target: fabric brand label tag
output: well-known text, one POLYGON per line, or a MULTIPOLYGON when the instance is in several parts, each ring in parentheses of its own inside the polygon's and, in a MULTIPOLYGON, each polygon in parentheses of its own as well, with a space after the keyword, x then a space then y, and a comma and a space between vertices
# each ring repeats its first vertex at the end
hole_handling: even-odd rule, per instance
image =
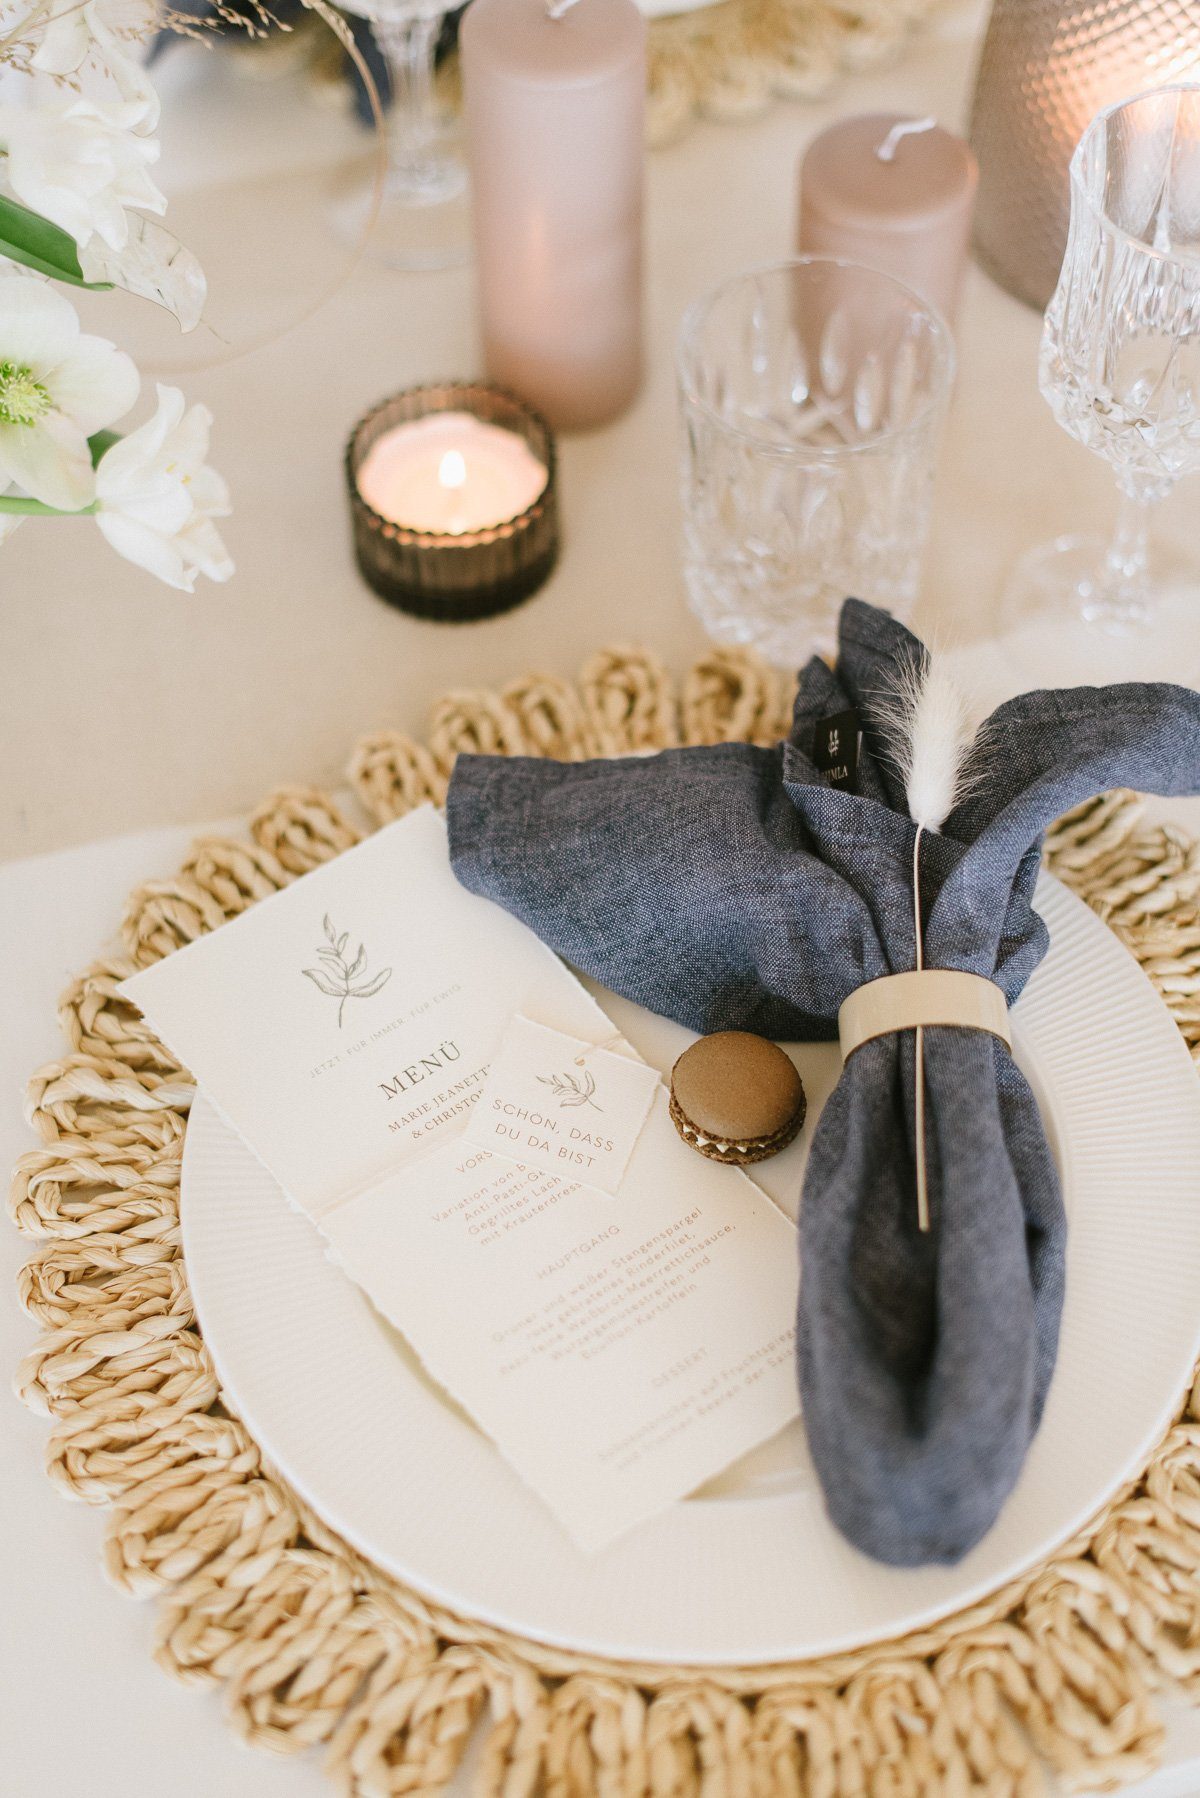
POLYGON ((561 1033, 519 1015, 514 1017, 499 1045, 468 1124, 466 1140, 522 1166, 548 1170, 615 1197, 660 1083, 657 1071, 636 1059, 561 1033))
POLYGON ((812 759, 818 770, 826 773, 832 787, 856 793, 859 744, 859 723, 856 711, 850 709, 821 720, 816 726, 812 759))

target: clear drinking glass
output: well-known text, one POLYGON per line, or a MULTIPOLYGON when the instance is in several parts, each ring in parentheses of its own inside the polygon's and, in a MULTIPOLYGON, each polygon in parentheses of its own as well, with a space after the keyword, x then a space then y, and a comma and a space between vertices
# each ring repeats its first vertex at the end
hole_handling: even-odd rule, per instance
POLYGON ((1011 620, 1072 615, 1122 635, 1144 632, 1163 589, 1151 579, 1148 558, 1149 511, 1183 475, 1200 468, 1200 87, 1162 88, 1103 110, 1086 129, 1070 165, 1070 231, 1058 285, 1046 312, 1039 366, 1039 385, 1061 426, 1112 466, 1121 498, 1113 540, 1064 537, 1027 555, 1016 571, 1005 602, 1011 620))
POLYGON ((444 0, 338 0, 344 10, 366 18, 388 68, 392 100, 387 116, 387 168, 381 196, 373 178, 339 204, 339 221, 344 232, 358 240, 378 201, 366 252, 393 267, 415 270, 440 268, 464 261, 468 253, 467 175, 452 122, 440 107, 435 88, 435 57, 447 7, 444 0))
POLYGON ((712 637, 755 646, 774 662, 794 667, 810 653, 834 649, 838 609, 847 595, 868 599, 904 617, 915 600, 921 555, 927 537, 937 439, 953 377, 952 335, 941 317, 915 294, 885 274, 832 258, 804 257, 733 278, 693 306, 684 319, 677 355, 683 431, 682 478, 685 577, 692 608, 712 637))

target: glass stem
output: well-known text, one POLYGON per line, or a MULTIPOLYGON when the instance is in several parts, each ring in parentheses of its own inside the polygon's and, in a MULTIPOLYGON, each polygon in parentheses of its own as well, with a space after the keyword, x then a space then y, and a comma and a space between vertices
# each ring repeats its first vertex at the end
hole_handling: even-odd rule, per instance
POLYGON ((391 90, 391 106, 388 125, 389 186, 417 195, 425 188, 435 188, 444 177, 443 159, 438 152, 440 122, 435 102, 435 58, 443 14, 412 16, 381 15, 372 20, 372 31, 388 66, 391 90))
POLYGON ((1149 616, 1149 528, 1152 499, 1122 484, 1119 491, 1119 505, 1115 531, 1100 572, 1094 599, 1085 610, 1090 620, 1118 629, 1144 624, 1149 616))

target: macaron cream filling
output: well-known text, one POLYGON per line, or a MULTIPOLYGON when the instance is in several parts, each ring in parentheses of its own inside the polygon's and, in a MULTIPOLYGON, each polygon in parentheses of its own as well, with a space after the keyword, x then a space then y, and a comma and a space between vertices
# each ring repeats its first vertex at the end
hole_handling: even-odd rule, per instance
POLYGON ((680 1133, 689 1141, 694 1142, 700 1147, 711 1147, 722 1153, 735 1153, 748 1154, 771 1145, 775 1140, 775 1135, 748 1141, 736 1141, 716 1139, 703 1136, 689 1125, 683 1123, 680 1133))

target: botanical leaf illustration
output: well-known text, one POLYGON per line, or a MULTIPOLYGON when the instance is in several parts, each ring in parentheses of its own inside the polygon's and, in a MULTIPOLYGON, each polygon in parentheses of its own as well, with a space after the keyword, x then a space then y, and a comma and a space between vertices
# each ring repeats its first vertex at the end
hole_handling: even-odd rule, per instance
POLYGON ((324 965, 319 969, 307 968, 301 970, 322 993, 339 1000, 337 1025, 342 1026, 346 1001, 350 998, 369 998, 379 992, 391 977, 392 970, 389 966, 370 978, 366 977, 367 958, 364 945, 360 944, 354 962, 347 961, 345 950, 349 940, 349 932, 337 933, 327 913, 322 922, 327 946, 317 946, 316 955, 324 965))
POLYGON ((352 996, 359 997, 370 997, 379 991, 386 983, 390 977, 392 970, 389 968, 384 970, 365 984, 352 988, 352 996))
POLYGON ((586 1105, 598 1111, 604 1110, 594 1102, 593 1096, 596 1090, 596 1083, 591 1073, 585 1070, 581 1077, 573 1076, 569 1071, 549 1076, 537 1076, 539 1083, 549 1086, 558 1099, 560 1108, 572 1108, 586 1105))

